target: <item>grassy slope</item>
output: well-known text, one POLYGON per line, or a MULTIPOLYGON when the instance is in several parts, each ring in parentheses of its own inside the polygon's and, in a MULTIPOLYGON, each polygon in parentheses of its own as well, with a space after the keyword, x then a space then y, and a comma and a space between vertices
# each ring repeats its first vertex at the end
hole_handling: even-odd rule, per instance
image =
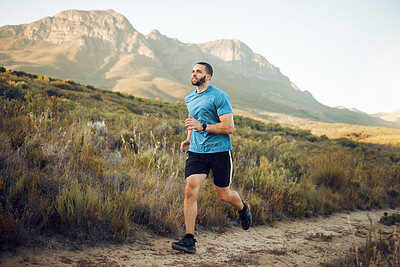
MULTIPOLYGON (((183 230, 183 203, 185 183, 183 177, 185 154, 178 152, 179 143, 187 136, 182 122, 187 115, 185 106, 150 100, 97 89, 91 86, 84 86, 71 81, 62 81, 22 72, 13 72, 0 67, 0 99, 2 111, 0 118, 0 243, 6 246, 22 244, 34 233, 46 233, 56 231, 85 242, 105 240, 125 241, 136 234, 130 231, 131 222, 144 225, 158 234, 181 235, 183 230)), ((285 217, 300 217, 331 213, 344 209, 366 209, 399 205, 400 181, 399 154, 390 147, 361 143, 346 139, 330 139, 313 135, 310 131, 283 127, 278 124, 269 124, 235 115, 236 130, 233 136, 235 173, 232 187, 251 203, 254 224, 268 224, 285 217)), ((237 211, 217 199, 211 180, 208 179, 199 196, 199 227, 223 229, 228 221, 237 221, 237 211)))
POLYGON ((287 127, 291 127, 311 131, 312 135, 320 136, 324 135, 331 139, 336 139, 345 138, 365 143, 378 144, 394 147, 393 150, 400 152, 396 147, 400 149, 400 129, 371 126, 346 124, 342 123, 327 123, 281 114, 269 112, 257 113, 259 112, 251 112, 243 110, 236 110, 235 113, 239 115, 252 118, 268 124, 269 123, 278 123, 287 127))

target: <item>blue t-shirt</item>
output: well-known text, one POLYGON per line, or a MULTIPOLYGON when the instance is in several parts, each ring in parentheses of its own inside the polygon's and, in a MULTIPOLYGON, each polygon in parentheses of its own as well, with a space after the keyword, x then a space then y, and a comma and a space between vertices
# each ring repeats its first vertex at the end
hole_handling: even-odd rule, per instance
MULTIPOLYGON (((193 91, 186 96, 185 101, 190 115, 203 124, 216 124, 221 122, 219 116, 228 113, 233 113, 233 112, 230 100, 227 94, 221 90, 211 85, 202 93, 197 93, 197 89, 193 91)), ((233 148, 231 144, 230 134, 223 134, 211 133, 204 131, 198 131, 193 129, 190 141, 189 151, 197 153, 213 153, 229 151, 233 148)))

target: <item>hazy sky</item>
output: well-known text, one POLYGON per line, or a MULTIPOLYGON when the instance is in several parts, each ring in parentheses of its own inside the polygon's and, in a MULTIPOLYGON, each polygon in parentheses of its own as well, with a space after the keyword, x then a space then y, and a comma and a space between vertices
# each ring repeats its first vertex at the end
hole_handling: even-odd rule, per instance
POLYGON ((262 55, 301 89, 310 91, 319 102, 329 106, 343 105, 349 108, 353 107, 371 113, 383 111, 390 112, 400 108, 400 0, 229 0, 205 0, 201 1, 173 0, 168 1, 162 0, 114 0, 110 1, 74 0, 61 1, 51 0, 19 1, 5 1, 1 4, 0 15, 0 26, 29 23, 47 16, 53 16, 66 9, 95 10, 112 9, 124 15, 139 32, 146 34, 156 28, 163 34, 186 43, 198 43, 221 39, 237 39, 247 44, 253 51, 262 55))

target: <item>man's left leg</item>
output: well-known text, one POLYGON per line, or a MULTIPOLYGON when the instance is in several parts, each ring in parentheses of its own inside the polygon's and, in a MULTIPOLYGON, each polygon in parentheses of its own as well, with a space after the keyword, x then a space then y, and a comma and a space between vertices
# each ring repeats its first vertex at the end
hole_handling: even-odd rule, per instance
POLYGON ((215 186, 216 190, 217 193, 221 201, 227 202, 228 203, 234 206, 239 210, 242 210, 244 206, 241 199, 239 195, 236 191, 230 189, 230 187, 223 187, 215 186))
POLYGON ((241 198, 237 192, 230 189, 231 181, 232 183, 233 169, 232 156, 231 151, 227 151, 229 152, 217 153, 214 156, 214 160, 211 164, 211 169, 213 170, 214 182, 218 196, 223 201, 229 203, 234 206, 238 209, 243 230, 247 230, 251 226, 252 220, 249 205, 247 202, 241 200, 241 198))
POLYGON ((252 219, 249 205, 246 201, 242 201, 239 195, 236 191, 230 189, 230 187, 220 187, 216 186, 216 190, 220 200, 229 203, 234 206, 238 209, 242 227, 244 230, 248 230, 252 223, 252 219))

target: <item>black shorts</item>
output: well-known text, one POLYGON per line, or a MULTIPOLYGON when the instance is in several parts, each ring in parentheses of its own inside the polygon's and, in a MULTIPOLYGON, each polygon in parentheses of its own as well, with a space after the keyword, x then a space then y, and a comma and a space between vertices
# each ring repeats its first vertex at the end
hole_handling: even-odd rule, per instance
POLYGON ((232 174, 233 170, 232 161, 231 151, 222 152, 214 153, 196 153, 188 151, 188 157, 186 161, 185 172, 185 179, 191 175, 196 174, 204 174, 208 175, 211 169, 212 170, 214 179, 214 184, 219 187, 227 187, 231 184, 232 178, 232 174))

